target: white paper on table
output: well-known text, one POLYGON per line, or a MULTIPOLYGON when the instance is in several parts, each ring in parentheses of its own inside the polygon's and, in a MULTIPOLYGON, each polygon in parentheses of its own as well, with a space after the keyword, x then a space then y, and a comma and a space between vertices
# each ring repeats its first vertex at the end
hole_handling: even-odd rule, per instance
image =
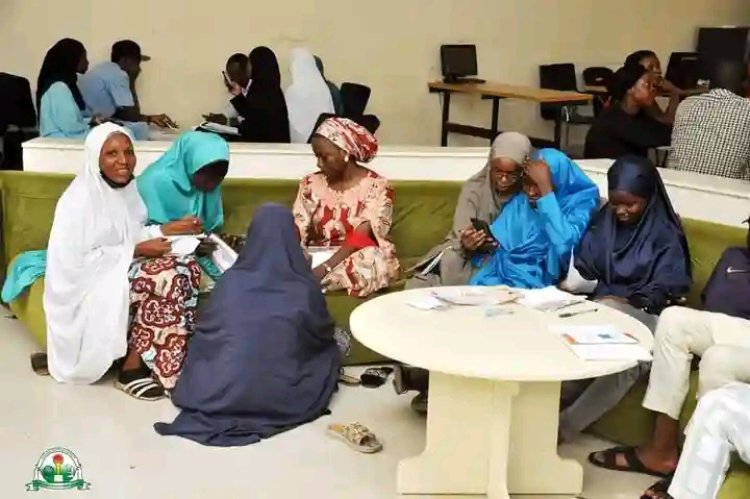
POLYGON ((171 247, 170 254, 180 256, 185 256, 194 253, 200 243, 200 238, 193 236, 186 236, 171 236, 167 238, 171 243, 171 247))
POLYGON ((638 340, 634 337, 620 331, 612 325, 603 324, 601 325, 562 325, 552 326, 550 330, 563 338, 563 340, 574 346, 585 345, 602 345, 609 344, 632 345, 638 345, 638 340))
POLYGON ((203 130, 220 134, 229 135, 240 136, 239 128, 206 121, 203 121, 196 129, 203 129, 203 130))
POLYGON ((634 360, 637 361, 651 361, 652 357, 648 351, 639 345, 606 344, 594 345, 571 345, 565 342, 577 356, 583 360, 592 361, 634 360))
POLYGON ((211 234, 208 238, 208 240, 216 244, 216 248, 211 255, 211 260, 222 273, 226 272, 236 261, 238 257, 238 255, 228 244, 215 234, 211 234))
POLYGON ((306 249, 311 258, 311 268, 315 268, 324 263, 332 257, 336 252, 339 248, 319 247, 311 247, 306 249))
POLYGON ((414 308, 425 311, 434 310, 438 310, 447 308, 447 305, 442 301, 431 295, 425 295, 413 298, 406 302, 406 304, 414 308))
POLYGON ((443 302, 451 305, 468 306, 485 306, 496 305, 513 302, 519 298, 519 294, 516 291, 504 286, 496 287, 448 288, 438 288, 431 291, 432 296, 443 302))
POLYGON ((562 291, 555 287, 551 286, 546 288, 525 290, 516 290, 524 296, 518 301, 522 305, 532 308, 542 309, 550 307, 555 308, 560 308, 566 304, 581 302, 585 302, 585 297, 575 295, 562 291))

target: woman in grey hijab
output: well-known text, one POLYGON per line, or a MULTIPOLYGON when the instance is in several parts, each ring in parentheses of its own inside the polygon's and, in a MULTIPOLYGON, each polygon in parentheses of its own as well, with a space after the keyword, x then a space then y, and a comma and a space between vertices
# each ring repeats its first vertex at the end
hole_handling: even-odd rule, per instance
POLYGON ((490 243, 483 231, 476 230, 473 226, 472 219, 477 219, 490 224, 499 216, 504 205, 520 190, 523 165, 531 155, 532 147, 528 136, 515 132, 506 132, 501 134, 493 141, 488 160, 484 168, 468 179, 461 191, 454 215, 454 221, 452 229, 443 242, 434 248, 412 269, 414 275, 407 283, 406 288, 460 285, 467 285, 472 273, 471 258, 490 243))

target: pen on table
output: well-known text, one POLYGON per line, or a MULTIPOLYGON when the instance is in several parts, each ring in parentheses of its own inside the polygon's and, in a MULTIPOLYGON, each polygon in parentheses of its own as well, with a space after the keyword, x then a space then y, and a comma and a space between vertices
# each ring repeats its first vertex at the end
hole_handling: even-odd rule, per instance
POLYGON ((584 314, 596 312, 599 310, 597 309, 587 309, 587 310, 565 313, 559 315, 560 318, 568 318, 584 314))

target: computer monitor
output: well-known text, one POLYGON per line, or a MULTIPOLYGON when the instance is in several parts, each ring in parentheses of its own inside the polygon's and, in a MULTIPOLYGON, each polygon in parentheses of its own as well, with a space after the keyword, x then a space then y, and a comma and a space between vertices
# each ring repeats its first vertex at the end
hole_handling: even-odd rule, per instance
POLYGON ((678 88, 687 89, 692 89, 697 87, 698 80, 706 78, 706 72, 703 66, 700 54, 696 52, 673 52, 670 57, 665 78, 675 84, 678 88))
POLYGON ((446 80, 455 80, 462 77, 478 75, 477 62, 476 46, 467 44, 441 45, 441 59, 442 73, 446 80))
POLYGON ((698 35, 697 52, 701 54, 705 61, 712 63, 719 60, 724 60, 743 61, 747 60, 748 54, 750 31, 749 27, 720 27, 716 28, 700 28, 698 35))

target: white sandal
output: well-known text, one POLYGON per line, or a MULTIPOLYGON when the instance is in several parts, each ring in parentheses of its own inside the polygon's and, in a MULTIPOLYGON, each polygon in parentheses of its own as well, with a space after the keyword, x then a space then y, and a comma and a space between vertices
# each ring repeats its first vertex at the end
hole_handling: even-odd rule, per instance
POLYGON ((166 397, 165 389, 156 381, 150 377, 144 377, 126 383, 122 383, 118 380, 115 380, 115 387, 127 394, 139 400, 150 401, 154 401, 162 399, 166 397), (151 391, 152 395, 146 395, 151 391), (158 396, 154 393, 158 391, 158 396))

